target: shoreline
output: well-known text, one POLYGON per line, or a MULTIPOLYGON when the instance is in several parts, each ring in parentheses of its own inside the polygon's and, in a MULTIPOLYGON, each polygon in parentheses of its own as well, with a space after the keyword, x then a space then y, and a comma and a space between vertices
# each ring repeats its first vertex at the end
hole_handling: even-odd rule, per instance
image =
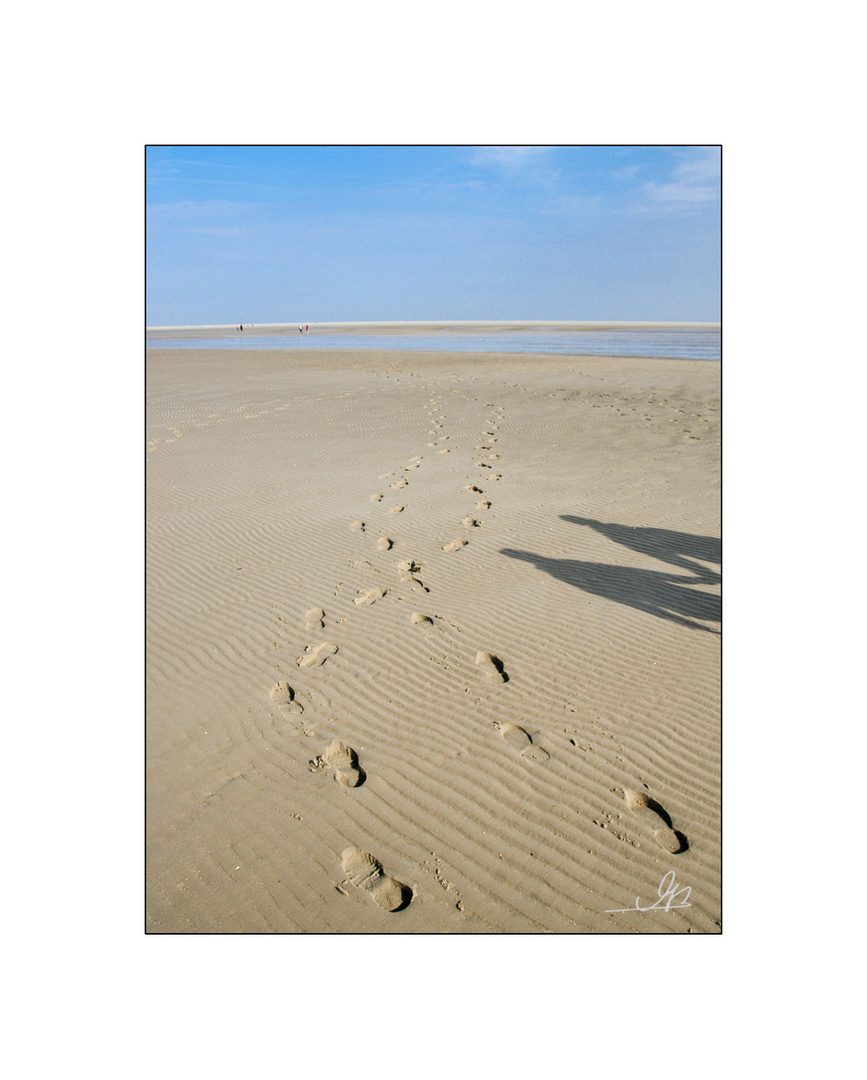
MULTIPOLYGON (((508 332, 534 330, 582 332, 603 331, 690 330, 720 330, 720 322, 695 322, 526 320, 469 320, 462 321, 317 322, 308 324, 310 334, 338 333, 403 334, 457 331, 461 333, 486 332, 508 332)), ((217 324, 211 325, 146 326, 146 335, 153 337, 211 337, 231 335, 238 332, 238 324, 217 324)), ((288 323, 242 323, 244 327, 258 334, 296 334, 300 322, 288 323)))

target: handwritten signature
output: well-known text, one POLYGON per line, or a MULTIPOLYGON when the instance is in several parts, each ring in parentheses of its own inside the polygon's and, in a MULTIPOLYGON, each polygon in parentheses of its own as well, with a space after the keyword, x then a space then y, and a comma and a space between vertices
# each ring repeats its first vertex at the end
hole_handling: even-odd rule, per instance
POLYGON ((616 913, 630 911, 637 911, 644 912, 652 910, 660 910, 669 911, 673 909, 691 907, 692 905, 686 902, 691 894, 691 887, 678 885, 673 869, 664 875, 659 885, 657 901, 645 907, 640 906, 640 898, 636 896, 635 907, 619 909, 610 909, 605 913, 616 913))

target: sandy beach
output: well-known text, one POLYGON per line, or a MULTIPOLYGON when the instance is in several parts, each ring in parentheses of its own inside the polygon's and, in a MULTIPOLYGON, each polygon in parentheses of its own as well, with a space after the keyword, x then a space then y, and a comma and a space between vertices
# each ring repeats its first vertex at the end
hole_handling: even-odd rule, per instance
POLYGON ((146 929, 152 933, 720 933, 720 365, 714 361, 359 350, 147 350, 146 929))

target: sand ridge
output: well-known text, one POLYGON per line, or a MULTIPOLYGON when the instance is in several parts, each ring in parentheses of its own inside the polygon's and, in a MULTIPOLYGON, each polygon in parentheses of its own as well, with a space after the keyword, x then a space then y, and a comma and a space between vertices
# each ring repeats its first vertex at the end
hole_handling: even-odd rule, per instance
POLYGON ((149 773, 149 826, 148 921, 152 931, 205 929, 292 932, 716 932, 719 920, 718 543, 718 365, 673 362, 330 353, 321 365, 306 356, 232 355, 187 356, 149 353, 149 773), (351 848, 397 876, 400 904, 356 904, 339 877, 342 854, 351 848), (651 894, 671 864, 693 889, 692 908, 668 917, 606 914, 638 892, 651 894), (310 785, 310 740, 335 750, 320 755, 338 783, 310 785), (281 704, 271 691, 285 684, 293 696, 281 704), (170 779, 180 771, 194 782, 181 789, 170 779), (350 780, 363 756, 365 782, 350 780))

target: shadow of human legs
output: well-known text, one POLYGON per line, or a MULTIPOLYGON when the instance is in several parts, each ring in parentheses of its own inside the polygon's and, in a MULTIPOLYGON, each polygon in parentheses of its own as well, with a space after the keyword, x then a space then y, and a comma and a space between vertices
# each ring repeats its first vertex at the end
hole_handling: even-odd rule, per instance
POLYGON ((627 526, 614 523, 606 523, 573 515, 561 515, 562 520, 594 529, 613 542, 696 574, 696 581, 705 584, 717 584, 720 580, 719 574, 701 565, 696 560, 719 565, 721 561, 721 542, 719 538, 678 532, 665 529, 627 526))
POLYGON ((585 562, 578 560, 553 558, 514 549, 501 549, 501 553, 508 557, 528 562, 554 577, 589 593, 597 595, 682 625, 716 634, 720 632, 694 620, 719 622, 721 617, 721 602, 718 596, 692 589, 687 586, 708 582, 694 576, 676 576, 668 572, 585 562))

